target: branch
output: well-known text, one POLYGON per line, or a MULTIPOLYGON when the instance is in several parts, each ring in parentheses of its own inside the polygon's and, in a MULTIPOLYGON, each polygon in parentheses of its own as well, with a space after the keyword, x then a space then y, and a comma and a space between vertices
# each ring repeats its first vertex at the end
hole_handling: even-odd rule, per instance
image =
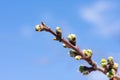
MULTIPOLYGON (((58 33, 57 31, 55 32, 52 30, 46 25, 42 22, 41 25, 37 25, 36 27, 36 31, 45 31, 50 33, 55 36, 55 40, 65 44, 67 47, 72 49, 77 53, 75 54, 81 56, 81 59, 85 60, 90 66, 91 64, 91 67, 85 67, 85 68, 89 73, 93 71, 99 71, 106 75, 106 74, 108 70, 106 70, 100 67, 93 61, 91 57, 86 57, 85 55, 79 48, 76 44, 72 44, 71 42, 67 40, 62 37, 62 33, 59 29, 58 33)), ((116 76, 111 79, 109 80, 120 80, 120 77, 118 76, 116 76)), ((76 41, 75 39, 74 41, 76 41)))

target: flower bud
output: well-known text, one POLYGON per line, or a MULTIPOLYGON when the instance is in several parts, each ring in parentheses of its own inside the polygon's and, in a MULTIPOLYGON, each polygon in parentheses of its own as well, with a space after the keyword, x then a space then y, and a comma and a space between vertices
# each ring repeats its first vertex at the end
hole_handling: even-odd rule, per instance
POLYGON ((37 25, 35 26, 35 30, 41 32, 39 31, 43 31, 45 28, 45 27, 42 23, 41 25, 37 25))
POLYGON ((117 70, 118 69, 118 65, 119 64, 115 63, 114 62, 113 69, 117 70))
POLYGON ((87 50, 84 49, 82 52, 84 53, 87 58, 91 57, 92 55, 92 50, 89 49, 87 50))
POLYGON ((109 72, 108 71, 106 75, 110 78, 110 79, 114 77, 116 73, 117 72, 113 69, 112 68, 109 72))
POLYGON ((108 71, 106 74, 108 78, 111 78, 109 79, 113 78, 113 74, 112 76, 108 71))
POLYGON ((40 25, 36 25, 35 28, 36 31, 40 31, 41 30, 40 25))
POLYGON ((88 52, 92 54, 92 50, 91 49, 87 49, 87 53, 88 52))
POLYGON ((101 63, 106 63, 108 61, 106 59, 102 58, 101 61, 101 63))
POLYGON ((62 32, 60 27, 56 27, 56 33, 61 33, 62 32))
POLYGON ((74 34, 69 34, 68 36, 68 40, 71 41, 75 41, 76 39, 76 35, 74 34))
POLYGON ((101 63, 102 68, 103 67, 107 67, 107 63, 101 63))
POLYGON ((71 57, 75 57, 77 54, 75 50, 70 50, 69 52, 71 57))
POLYGON ((75 58, 76 60, 80 60, 82 57, 80 55, 76 55, 75 58))
POLYGON ((109 75, 110 74, 114 76, 116 73, 117 72, 113 69, 112 69, 109 71, 109 75))
POLYGON ((102 68, 107 67, 107 60, 103 58, 102 60, 101 58, 101 66, 104 67, 102 68))
POLYGON ((109 64, 114 64, 113 56, 112 58, 111 56, 107 58, 109 59, 107 60, 109 64))

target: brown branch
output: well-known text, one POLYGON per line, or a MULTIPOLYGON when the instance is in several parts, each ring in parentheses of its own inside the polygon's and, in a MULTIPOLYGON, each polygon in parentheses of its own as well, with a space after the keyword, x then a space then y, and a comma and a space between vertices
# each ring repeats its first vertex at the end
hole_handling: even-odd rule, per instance
MULTIPOLYGON (((39 31, 45 31, 50 33, 55 36, 58 40, 59 41, 65 44, 70 48, 76 51, 78 55, 80 55, 82 58, 83 59, 90 65, 92 66, 90 68, 86 67, 88 70, 89 68, 90 73, 92 71, 99 71, 103 73, 104 74, 106 74, 106 71, 102 68, 97 65, 91 58, 86 58, 86 57, 82 51, 77 47, 79 46, 75 46, 65 39, 63 38, 58 38, 60 37, 56 34, 57 33, 52 30, 42 22, 40 26, 42 26, 42 29, 39 31)), ((112 80, 120 80, 120 77, 118 76, 113 77, 115 78, 109 79, 112 80)))
POLYGON ((120 76, 118 75, 117 75, 111 79, 109 80, 120 80, 120 76))

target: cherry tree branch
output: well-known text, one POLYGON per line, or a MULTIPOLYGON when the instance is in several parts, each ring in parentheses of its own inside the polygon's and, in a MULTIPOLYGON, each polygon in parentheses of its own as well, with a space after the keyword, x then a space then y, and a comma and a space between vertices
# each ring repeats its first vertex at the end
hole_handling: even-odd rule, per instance
MULTIPOLYGON (((76 51, 79 56, 80 54, 81 58, 81 59, 85 60, 90 66, 91 64, 91 67, 85 67, 85 70, 86 68, 89 72, 89 73, 93 71, 99 71, 106 75, 107 71, 106 73, 106 70, 98 66, 92 59, 93 58, 86 58, 86 57, 82 51, 81 51, 77 45, 74 45, 72 44, 67 40, 58 36, 57 33, 52 30, 46 25, 42 22, 40 26, 41 26, 40 32, 41 31, 45 31, 50 33, 56 37, 59 42, 63 43, 69 47, 70 48, 76 51)), ((120 77, 117 75, 111 79, 109 80, 120 80, 120 77)))

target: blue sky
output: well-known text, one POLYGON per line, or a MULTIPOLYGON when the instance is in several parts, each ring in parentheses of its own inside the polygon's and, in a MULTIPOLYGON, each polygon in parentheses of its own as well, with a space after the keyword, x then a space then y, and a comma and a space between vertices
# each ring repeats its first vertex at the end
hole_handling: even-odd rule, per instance
POLYGON ((75 33, 77 36, 77 44, 79 45, 80 49, 88 49, 88 48, 92 49, 94 53, 93 58, 98 64, 99 65, 101 57, 102 58, 108 58, 106 57, 111 56, 115 57, 115 61, 120 64, 119 59, 120 61, 120 14, 120 1, 118 0, 75 0, 77 1, 63 0, 58 1, 52 0, 29 0, 31 1, 25 0, 16 1, 14 0, 1 0, 0 3, 0 80, 108 80, 107 77, 102 74, 98 72, 94 72, 87 76, 82 76, 82 74, 78 72, 77 73, 78 67, 78 66, 82 64, 89 65, 85 62, 83 61, 77 61, 72 58, 68 55, 68 50, 63 48, 61 44, 52 40, 53 36, 48 33, 44 32, 40 33, 35 32, 35 25, 41 23, 39 22, 43 21, 54 30, 56 26, 60 26, 61 27, 63 31, 64 37, 68 37, 66 36, 71 33, 75 33))

